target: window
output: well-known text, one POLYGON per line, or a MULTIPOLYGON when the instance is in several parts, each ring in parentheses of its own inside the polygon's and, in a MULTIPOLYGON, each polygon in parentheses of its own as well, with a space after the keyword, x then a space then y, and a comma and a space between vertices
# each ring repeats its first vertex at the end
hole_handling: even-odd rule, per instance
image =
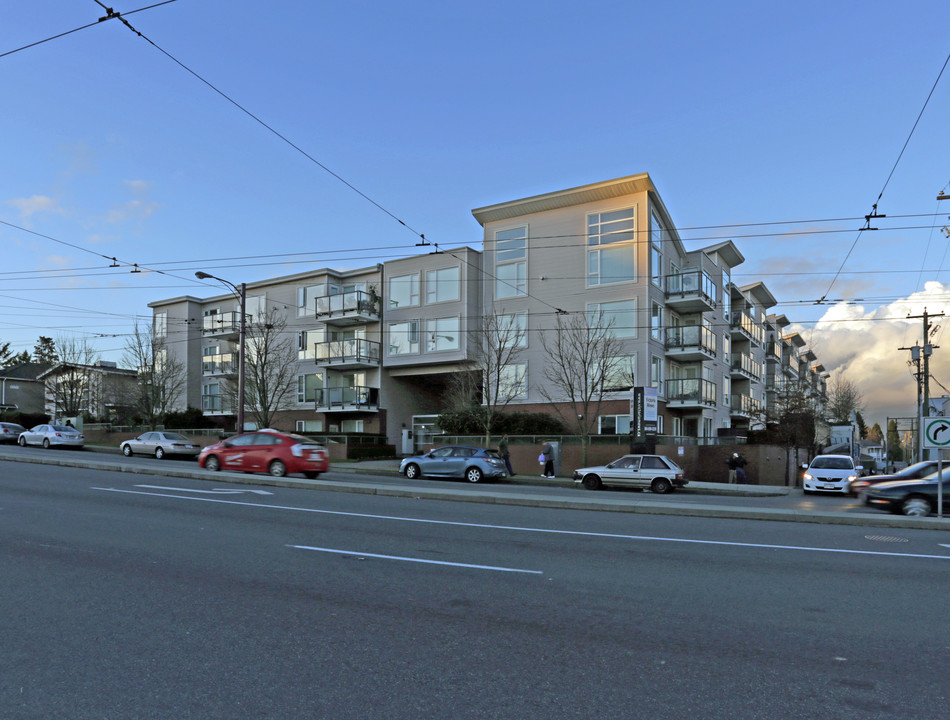
POLYGON ((498 316, 497 328, 499 337, 497 345, 507 347, 527 347, 526 314, 520 313, 518 314, 502 314, 498 316))
POLYGON ((650 386, 658 389, 662 394, 663 374, 663 360, 661 357, 653 356, 651 358, 651 369, 650 386))
POLYGON ((526 370, 527 368, 526 364, 520 363, 516 364, 511 364, 500 368, 499 377, 498 398, 502 399, 509 398, 523 398, 527 396, 526 370))
POLYGON ((635 235, 635 217, 633 208, 588 215, 588 285, 598 285, 636 280, 635 235))
POLYGON ((650 247, 651 279, 654 285, 661 288, 663 275, 662 264, 662 253, 663 229, 655 213, 651 213, 651 243, 650 247))
POLYGON ((155 338, 164 338, 167 334, 167 313, 163 311, 164 312, 155 312, 153 319, 153 334, 155 338))
POLYGON ((502 298, 526 295, 526 262, 527 226, 496 232, 495 237, 495 270, 496 280, 495 297, 502 298))
POLYGON ((593 326, 597 326, 599 322, 604 327, 609 327, 611 336, 622 338, 636 338, 638 333, 636 310, 636 300, 621 301, 600 303, 592 303, 588 305, 589 323, 593 326))
POLYGON ((728 320, 730 318, 731 310, 731 299, 730 278, 727 270, 723 269, 722 274, 723 296, 723 308, 724 318, 728 320))
POLYGON ((459 329, 459 318, 456 317, 429 319, 426 326, 426 352, 433 352, 458 350, 460 346, 459 329))
POLYGON ((417 306, 420 304, 420 273, 415 273, 399 276, 395 276, 390 279, 389 296, 389 307, 393 309, 417 306))
POLYGON ((393 356, 412 354, 417 354, 420 350, 419 339, 419 320, 412 320, 410 321, 390 324, 389 329, 388 355, 393 356))
POLYGON ((608 415, 599 417, 599 434, 608 435, 625 435, 630 433, 630 415, 608 415))
POLYGON ((364 432, 364 421, 360 419, 352 419, 350 420, 343 420, 341 423, 341 432, 348 433, 360 433, 364 432))
POLYGON ((730 363, 731 343, 731 336, 727 334, 723 336, 723 359, 728 363, 730 363))
POLYGON ((316 359, 316 353, 315 347, 317 343, 323 342, 326 338, 324 329, 297 332, 298 360, 316 359))
POLYGON ((662 317, 662 308, 659 303, 653 301, 651 309, 651 335, 654 340, 662 341, 663 326, 662 317))
POLYGON ((325 284, 315 285, 297 288, 297 316, 300 317, 304 316, 315 317, 316 313, 316 298, 327 295, 327 289, 325 284))
POLYGON ((604 392, 610 392, 627 391, 636 386, 636 355, 611 358, 609 362, 609 366, 604 378, 603 389, 604 392))
POLYGON ((426 303, 433 303, 457 300, 460 298, 460 267, 448 268, 426 271, 426 303))
POLYGON ((318 433, 323 431, 323 424, 322 420, 297 420, 295 430, 299 433, 318 433))
POLYGON ((322 389, 323 383, 323 377, 321 373, 314 373, 312 374, 303 374, 297 376, 297 402, 302 404, 305 403, 315 403, 317 399, 317 390, 322 389))
POLYGON ((247 297, 245 301, 245 310, 247 317, 247 322, 263 322, 267 315, 266 296, 256 296, 254 297, 247 297))
POLYGON ((731 400, 730 396, 731 390, 731 381, 730 377, 724 377, 722 385, 723 393, 723 406, 729 407, 731 400))

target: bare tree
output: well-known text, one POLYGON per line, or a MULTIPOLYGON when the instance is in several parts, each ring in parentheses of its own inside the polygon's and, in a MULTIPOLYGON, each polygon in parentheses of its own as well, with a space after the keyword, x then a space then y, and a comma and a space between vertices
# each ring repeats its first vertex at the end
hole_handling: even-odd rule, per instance
POLYGON ((830 384, 828 394, 829 396, 827 410, 829 420, 836 424, 845 424, 853 422, 858 414, 864 407, 862 396, 854 383, 846 379, 843 374, 838 373, 833 378, 830 384))
POLYGON ((800 381, 787 381, 774 388, 774 394, 760 420, 767 428, 766 434, 770 441, 784 448, 786 461, 785 478, 790 476, 792 452, 795 452, 797 468, 799 449, 812 449, 816 443, 818 426, 822 421, 820 410, 820 398, 800 381))
POLYGON ((615 336, 612 329, 613 320, 607 321, 602 311, 592 315, 576 314, 566 319, 564 315, 558 315, 556 327, 550 331, 541 331, 541 341, 547 357, 542 374, 544 381, 537 389, 569 428, 573 429, 580 439, 582 448, 582 462, 586 463, 590 437, 595 431, 601 405, 606 394, 612 390, 618 374, 623 372, 623 341, 615 336))
POLYGON ((47 381, 47 389, 54 398, 56 416, 69 417, 79 416, 90 407, 92 389, 92 366, 98 358, 98 354, 89 343, 88 339, 62 335, 57 338, 56 342, 59 358, 59 364, 56 371, 47 381))
POLYGON ((127 339, 123 359, 124 364, 138 371, 138 380, 131 397, 127 398, 127 403, 144 422, 153 428, 173 409, 186 387, 187 375, 185 362, 168 352, 165 335, 156 334, 152 325, 148 323, 143 327, 136 323, 133 335, 127 339))
MULTIPOLYGON (((256 316, 248 322, 245 343, 245 407, 260 428, 271 427, 276 412, 290 408, 296 392, 296 370, 297 350, 295 342, 287 328, 286 316, 277 309, 272 309, 260 318, 256 316)), ((224 391, 236 409, 238 402, 238 383, 235 379, 226 383, 224 391)))

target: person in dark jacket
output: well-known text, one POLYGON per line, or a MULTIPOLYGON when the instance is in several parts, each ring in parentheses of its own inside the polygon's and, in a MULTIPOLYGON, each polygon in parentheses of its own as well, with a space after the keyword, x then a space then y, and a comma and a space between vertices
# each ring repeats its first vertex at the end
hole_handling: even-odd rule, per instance
POLYGON ((543 447, 541 455, 544 457, 544 470, 541 477, 551 478, 555 478, 554 465, 554 452, 553 447, 550 442, 546 442, 543 447))
POLYGON ((501 455, 505 462, 506 468, 509 476, 515 476, 510 460, 507 434, 505 434, 499 442, 498 447, 499 454, 501 455))

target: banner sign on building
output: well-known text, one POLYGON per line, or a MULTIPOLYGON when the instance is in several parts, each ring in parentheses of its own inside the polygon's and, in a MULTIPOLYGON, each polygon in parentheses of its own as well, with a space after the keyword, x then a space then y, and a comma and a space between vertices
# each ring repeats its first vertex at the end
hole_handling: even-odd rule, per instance
POLYGON ((654 388, 637 387, 632 389, 630 401, 631 433, 634 437, 641 438, 648 434, 656 434, 658 430, 658 390, 654 388))

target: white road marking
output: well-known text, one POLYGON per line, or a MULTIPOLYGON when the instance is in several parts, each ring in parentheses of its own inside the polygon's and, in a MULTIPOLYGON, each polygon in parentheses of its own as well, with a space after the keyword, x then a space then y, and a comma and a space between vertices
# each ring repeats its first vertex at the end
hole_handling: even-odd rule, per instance
POLYGON ((437 565, 496 571, 535 574, 543 574, 543 571, 479 565, 442 561, 386 555, 319 547, 295 545, 288 545, 290 548, 360 557, 367 557, 437 565))
POLYGON ((780 545, 680 538, 672 538, 623 534, 498 525, 371 514, 244 502, 240 501, 170 495, 112 488, 92 487, 93 490, 130 494, 149 495, 193 501, 217 503, 276 510, 285 510, 317 514, 451 526, 583 537, 724 546, 764 549, 789 550, 861 555, 927 559, 950 560, 950 555, 935 555, 813 547, 780 545))
POLYGON ((249 493, 261 495, 273 495, 272 492, 262 490, 246 489, 235 489, 225 488, 209 490, 201 489, 194 489, 175 487, 170 487, 146 485, 135 485, 135 487, 150 489, 211 494, 236 494, 249 493))

